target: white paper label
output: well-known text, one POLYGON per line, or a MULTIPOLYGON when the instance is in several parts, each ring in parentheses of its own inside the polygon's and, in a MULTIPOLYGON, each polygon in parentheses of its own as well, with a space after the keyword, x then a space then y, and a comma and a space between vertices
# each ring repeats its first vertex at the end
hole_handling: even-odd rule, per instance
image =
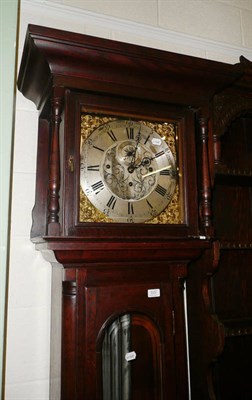
POLYGON ((136 352, 134 351, 127 353, 125 356, 126 361, 131 361, 136 359, 136 352))
POLYGON ((152 140, 152 144, 155 145, 161 145, 162 141, 161 139, 157 138, 153 138, 152 140))
POLYGON ((151 298, 156 297, 160 297, 160 289, 158 288, 156 289, 149 289, 148 292, 148 297, 151 298))

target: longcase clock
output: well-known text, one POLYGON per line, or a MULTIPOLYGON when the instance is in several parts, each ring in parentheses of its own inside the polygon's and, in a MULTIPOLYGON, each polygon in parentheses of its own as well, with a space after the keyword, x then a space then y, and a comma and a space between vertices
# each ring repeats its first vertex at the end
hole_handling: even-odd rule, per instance
POLYGON ((187 399, 189 391, 188 356, 186 329, 184 285, 188 264, 212 246, 211 186, 208 153, 208 134, 209 102, 215 92, 235 80, 239 73, 230 66, 132 45, 31 25, 28 29, 18 81, 20 91, 35 103, 40 112, 38 138, 36 199, 33 213, 32 240, 52 264, 54 280, 63 270, 62 281, 52 280, 56 299, 53 303, 52 342, 58 351, 52 346, 52 365, 59 357, 59 377, 52 366, 51 386, 51 399, 86 400, 187 399), (63 304, 58 345, 56 324, 61 312, 57 305, 63 304), (62 291, 57 300, 56 286, 62 291))

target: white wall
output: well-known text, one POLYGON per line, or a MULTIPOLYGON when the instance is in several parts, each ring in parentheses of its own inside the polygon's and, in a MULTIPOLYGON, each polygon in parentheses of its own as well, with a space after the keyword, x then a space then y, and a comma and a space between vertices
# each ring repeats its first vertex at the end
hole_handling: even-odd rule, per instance
POLYGON ((14 94, 16 47, 16 43, 18 15, 18 0, 13 0, 12 2, 0 1, 0 37, 6 36, 5 40, 0 41, 0 112, 0 193, 1 197, 0 204, 0 219, 1 223, 0 230, 0 400, 2 399, 2 386, 4 374, 4 352, 5 342, 4 338, 5 324, 6 297, 7 279, 8 274, 9 230, 10 221, 9 220, 10 198, 12 155, 14 123, 14 94))
MULTIPOLYGON (((252 0, 105 0, 21 0, 21 10, 19 56, 21 55, 27 24, 31 23, 139 44, 186 54, 233 63, 237 63, 241 54, 252 60, 252 0)), ((49 345, 50 323, 50 292, 51 272, 50 265, 42 259, 40 253, 35 251, 34 246, 29 239, 31 223, 31 212, 34 202, 37 125, 37 112, 34 105, 19 94, 17 95, 13 187, 11 250, 9 292, 7 362, 6 381, 6 400, 49 400, 49 345)))

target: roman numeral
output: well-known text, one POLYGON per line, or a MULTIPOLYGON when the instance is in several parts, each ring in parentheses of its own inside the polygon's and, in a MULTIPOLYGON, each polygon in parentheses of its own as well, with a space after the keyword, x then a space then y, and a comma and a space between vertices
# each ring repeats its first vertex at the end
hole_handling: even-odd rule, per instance
POLYGON ((159 194, 164 197, 166 193, 166 189, 160 185, 158 184, 156 188, 155 187, 155 191, 159 194))
POLYGON ((91 185, 92 189, 95 193, 96 194, 97 194, 102 190, 103 190, 105 186, 104 185, 102 181, 99 181, 95 183, 96 184, 91 185))
POLYGON ((161 151, 155 154, 155 158, 157 158, 165 154, 164 151, 161 151))
POLYGON ((117 200, 115 196, 112 195, 109 200, 107 204, 107 206, 113 210, 115 206, 117 200))
POLYGON ((109 131, 107 131, 107 133, 113 142, 117 141, 116 137, 113 131, 111 130, 109 131))
POLYGON ((168 169, 160 171, 160 175, 171 175, 171 173, 172 171, 168 169))
POLYGON ((167 169, 166 170, 160 171, 160 175, 166 176, 164 175, 172 176, 176 176, 176 172, 175 170, 167 169))
POLYGON ((89 165, 91 166, 87 166, 87 170, 90 171, 95 171, 99 172, 99 165, 89 165))
POLYGON ((145 145, 147 143, 150 137, 150 134, 146 139, 144 143, 145 145))
POLYGON ((134 211, 133 204, 129 202, 128 203, 128 215, 134 215, 134 211))
POLYGON ((128 128, 127 126, 126 130, 128 139, 132 139, 133 141, 134 137, 134 128, 132 127, 128 128))
POLYGON ((146 201, 148 205, 152 210, 153 208, 153 207, 150 202, 146 199, 146 201))
POLYGON ((103 149, 98 147, 94 145, 93 144, 93 148, 94 148, 102 152, 104 152, 104 150, 103 149))

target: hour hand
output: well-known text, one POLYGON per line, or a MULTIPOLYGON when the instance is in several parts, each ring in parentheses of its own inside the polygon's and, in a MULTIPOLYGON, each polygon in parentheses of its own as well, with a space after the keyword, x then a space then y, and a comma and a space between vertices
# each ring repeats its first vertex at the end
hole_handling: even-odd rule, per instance
POLYGON ((141 139, 141 135, 140 130, 141 132, 141 126, 140 128, 136 138, 136 142, 132 158, 131 162, 131 166, 135 169, 136 155, 139 144, 141 139))

